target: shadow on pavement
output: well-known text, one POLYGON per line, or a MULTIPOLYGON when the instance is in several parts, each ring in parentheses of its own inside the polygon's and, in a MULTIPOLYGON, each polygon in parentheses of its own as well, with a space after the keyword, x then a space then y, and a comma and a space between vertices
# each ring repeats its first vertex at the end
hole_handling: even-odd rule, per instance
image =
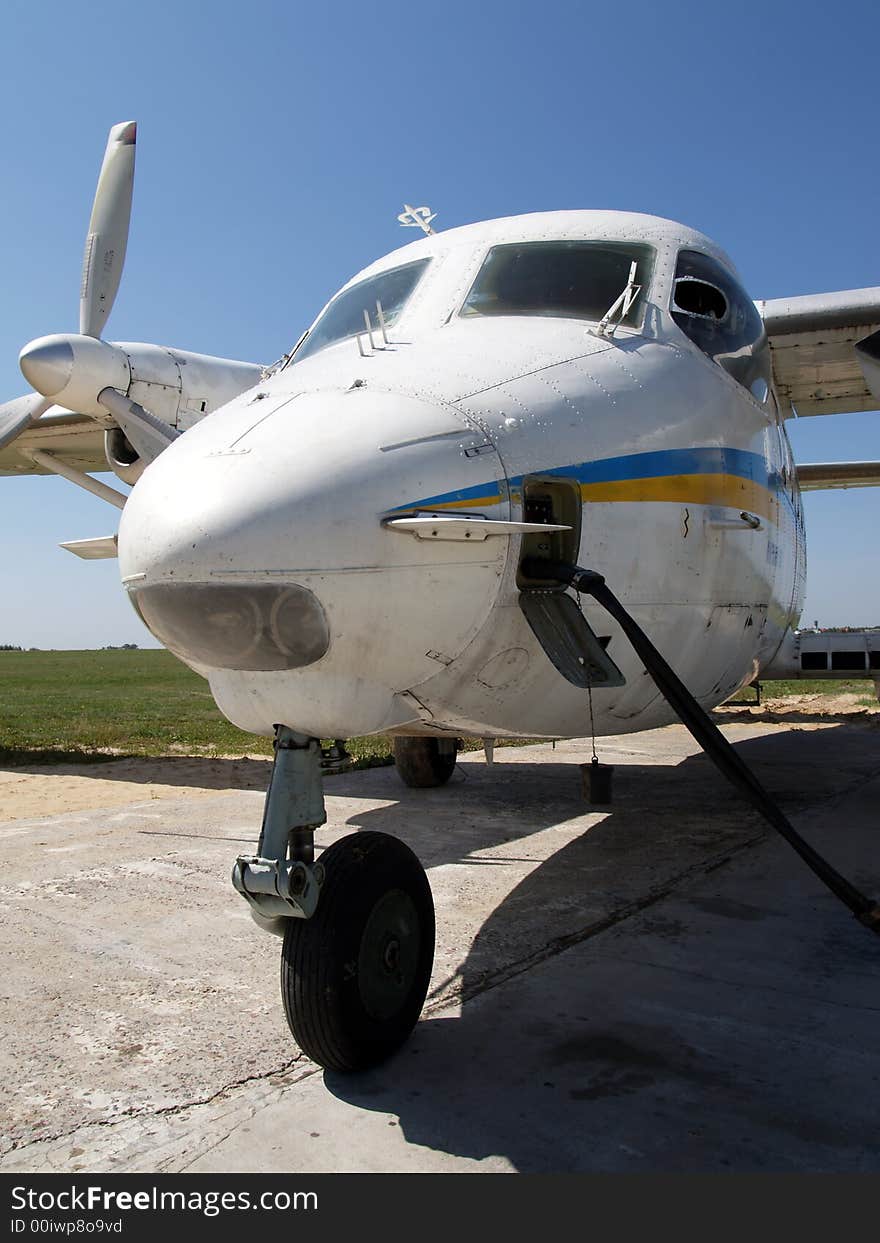
MULTIPOLYGON (((880 1009, 880 945, 816 881, 797 858, 700 755, 673 766, 619 765, 615 774, 616 801, 606 816, 530 871, 483 923, 460 965, 461 1016, 424 1017, 410 1043, 388 1064, 358 1077, 325 1074, 326 1088, 347 1102, 397 1117, 409 1143, 478 1160, 500 1158, 517 1170, 878 1169, 880 1157, 871 1139, 880 1061, 875 1035, 880 1009)), ((492 842, 513 841, 583 813, 576 765, 518 762, 471 777, 474 811, 441 842, 420 830, 417 810, 444 792, 406 791, 397 803, 365 814, 357 825, 401 834, 431 868, 492 842)), ((873 731, 827 729, 774 733, 739 743, 738 750, 791 816, 809 807, 807 834, 835 862, 846 856, 847 826, 834 815, 838 799, 880 773, 873 731)), ((872 890, 880 885, 876 851, 866 856, 863 835, 853 880, 872 890)))

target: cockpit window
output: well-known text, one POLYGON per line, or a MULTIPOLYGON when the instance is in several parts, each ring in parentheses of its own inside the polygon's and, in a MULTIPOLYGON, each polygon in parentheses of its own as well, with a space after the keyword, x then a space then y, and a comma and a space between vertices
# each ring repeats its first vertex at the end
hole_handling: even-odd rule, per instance
POLYGON ((347 289, 331 301, 294 354, 292 361, 298 362, 337 341, 366 332, 364 312, 368 312, 374 332, 379 332, 377 302, 381 307, 386 327, 393 325, 430 262, 429 257, 378 274, 347 289))
POLYGON ((671 313, 677 325, 699 348, 722 367, 760 402, 765 402, 770 394, 771 363, 770 352, 762 320, 754 304, 731 274, 715 260, 699 252, 685 250, 679 253, 675 276, 671 313))
POLYGON ((462 316, 543 316, 601 320, 627 287, 633 261, 636 265, 635 283, 642 287, 621 323, 632 326, 639 323, 653 263, 653 250, 649 246, 613 242, 550 241, 499 245, 489 251, 461 311, 462 316))

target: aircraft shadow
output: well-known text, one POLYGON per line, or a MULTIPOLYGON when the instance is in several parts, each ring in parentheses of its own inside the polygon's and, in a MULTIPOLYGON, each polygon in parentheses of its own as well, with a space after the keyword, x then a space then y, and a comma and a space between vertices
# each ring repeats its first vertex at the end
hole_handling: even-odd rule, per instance
MULTIPOLYGON (((876 942, 810 876, 782 840, 775 882, 751 846, 776 836, 700 755, 676 765, 621 765, 615 770, 616 798, 607 815, 531 870, 499 903, 478 930, 460 966, 460 1017, 430 1017, 431 1002, 410 1043, 390 1063, 359 1076, 324 1075, 328 1091, 355 1106, 397 1116, 409 1143, 477 1161, 499 1158, 518 1171, 879 1168, 880 1158, 852 1140, 872 1133, 869 1102, 880 1064, 872 1038, 868 1060, 846 1059, 847 1042, 861 1039, 841 1022, 835 1056, 788 1026, 802 1022, 799 988, 818 1003, 841 988, 841 967, 873 981, 874 1009, 878 1006, 876 942), (724 890, 727 857, 755 870, 745 894, 734 877, 724 890), (841 1121, 840 1099, 858 1120, 841 1121), (656 972, 669 971, 659 995, 656 972), (721 994, 714 973, 728 980, 721 994), (797 974, 808 963, 808 985, 797 974)), ((789 814, 826 805, 831 824, 836 797, 878 773, 876 739, 869 731, 831 729, 776 733, 742 742, 737 749, 789 814)), ((493 797, 502 813, 503 831, 477 833, 478 841, 509 841, 584 812, 575 765, 518 763, 482 771, 480 798, 493 797)), ((401 833, 431 868, 457 854, 414 823, 425 791, 405 791, 398 803, 362 815, 358 827, 401 833)), ((862 858, 851 878, 871 892, 880 882, 875 859, 862 858)))
POLYGON ((871 710, 867 707, 836 711, 808 711, 797 708, 772 707, 771 706, 750 707, 722 706, 712 712, 717 725, 727 725, 741 723, 799 724, 824 725, 833 724, 858 726, 880 730, 880 713, 871 710))
POLYGON ((73 752, 24 763, 17 762, 24 753, 15 753, 15 763, 4 763, 4 755, 0 749, 0 768, 20 774, 57 774, 123 782, 131 784, 156 784, 216 790, 245 789, 265 790, 268 786, 271 764, 271 758, 223 758, 183 756, 164 756, 156 757, 129 755, 96 757, 90 754, 73 752))

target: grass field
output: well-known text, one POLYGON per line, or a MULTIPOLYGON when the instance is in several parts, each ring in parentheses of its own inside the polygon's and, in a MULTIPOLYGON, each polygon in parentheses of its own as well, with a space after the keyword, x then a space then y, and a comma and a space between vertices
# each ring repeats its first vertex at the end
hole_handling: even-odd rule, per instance
POLYGON ((78 651, 0 652, 0 754, 40 751, 50 756, 110 749, 129 754, 155 755, 179 752, 218 753, 271 753, 271 739, 258 739, 235 728, 224 719, 213 702, 207 683, 165 650, 102 650, 78 651))
MULTIPOLYGON (((761 682, 762 698, 783 698, 813 694, 834 695, 855 694, 860 697, 859 702, 869 706, 876 706, 878 701, 874 691, 873 682, 867 679, 804 679, 800 680, 782 680, 761 682)), ((747 687, 732 698, 731 702, 754 699, 754 689, 747 687)))
MULTIPOLYGON (((104 760, 115 754, 153 756, 171 754, 272 754, 272 740, 241 731, 226 720, 215 705, 207 683, 165 650, 66 651, 0 652, 0 760, 7 763, 32 762, 38 756, 49 761, 77 759, 104 760)), ((349 745, 362 767, 390 761, 390 743, 384 738, 356 739, 349 745)))
MULTIPOLYGON (((107 753, 151 756, 171 754, 272 754, 272 741, 237 730, 217 710, 206 683, 165 650, 105 650, 96 651, 0 651, 0 761, 8 763, 80 759, 101 760, 110 758, 107 753)), ((769 682, 763 687, 767 696, 856 691, 869 704, 876 702, 869 682, 769 682)), ((362 767, 390 761, 390 744, 386 738, 353 739, 348 746, 362 767)))

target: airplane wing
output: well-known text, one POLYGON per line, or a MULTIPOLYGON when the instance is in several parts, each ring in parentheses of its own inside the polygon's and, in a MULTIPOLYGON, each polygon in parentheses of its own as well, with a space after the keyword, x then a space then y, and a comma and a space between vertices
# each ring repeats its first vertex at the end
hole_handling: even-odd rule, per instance
POLYGON ((0 476, 47 474, 51 472, 28 457, 28 450, 41 450, 52 454, 64 462, 82 471, 94 471, 107 472, 109 468, 104 451, 104 430, 93 418, 54 407, 0 451, 0 476))
POLYGON ((801 491, 857 487, 880 486, 880 462, 865 461, 863 462, 843 462, 804 464, 798 464, 796 468, 801 491))
POLYGON ((880 286, 833 293, 760 301, 755 304, 762 316, 772 352, 774 378, 784 415, 810 416, 880 409, 880 286))

